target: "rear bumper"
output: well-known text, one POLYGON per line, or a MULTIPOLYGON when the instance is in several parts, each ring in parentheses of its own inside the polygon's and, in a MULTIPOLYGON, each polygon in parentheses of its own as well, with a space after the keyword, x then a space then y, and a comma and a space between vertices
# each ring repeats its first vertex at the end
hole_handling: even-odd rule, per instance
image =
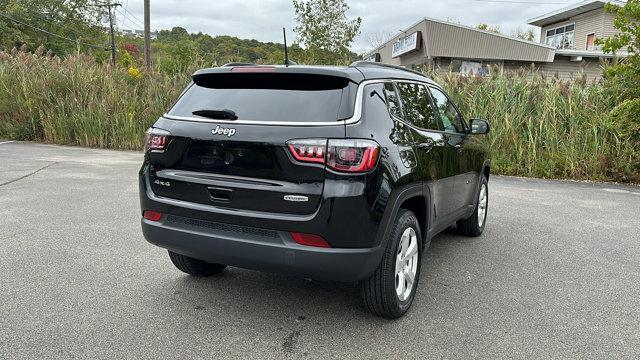
POLYGON ((183 255, 210 262, 263 271, 283 273, 320 280, 347 281, 356 281, 368 277, 377 267, 382 255, 382 247, 366 248, 318 248, 299 245, 292 240, 288 232, 247 227, 193 219, 165 214, 159 222, 152 222, 142 218, 142 229, 146 240, 153 244, 183 255))

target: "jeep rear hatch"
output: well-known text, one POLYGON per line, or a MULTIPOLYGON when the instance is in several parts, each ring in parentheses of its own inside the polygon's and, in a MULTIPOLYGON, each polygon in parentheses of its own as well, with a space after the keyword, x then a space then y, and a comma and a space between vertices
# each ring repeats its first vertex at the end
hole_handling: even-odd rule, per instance
POLYGON ((160 119, 154 126, 169 133, 164 151, 153 151, 148 154, 152 167, 150 178, 152 190, 160 196, 235 209, 293 214, 311 214, 316 210, 321 199, 324 184, 325 166, 317 162, 306 162, 296 158, 286 143, 296 139, 339 139, 345 136, 344 119, 353 116, 357 85, 346 78, 323 74, 308 74, 265 71, 251 72, 244 69, 240 72, 208 73, 194 76, 194 81, 164 118, 160 119))
POLYGON ((239 123, 282 125, 312 125, 316 124, 333 125, 337 121, 346 119, 353 116, 356 85, 347 78, 332 75, 284 72, 277 72, 277 68, 263 67, 239 67, 227 72, 206 73, 193 75, 194 82, 187 90, 167 115, 168 118, 196 121, 215 120, 216 116, 207 116, 205 112, 220 112, 219 120, 233 120, 239 123), (243 70, 236 73, 235 69, 243 70))

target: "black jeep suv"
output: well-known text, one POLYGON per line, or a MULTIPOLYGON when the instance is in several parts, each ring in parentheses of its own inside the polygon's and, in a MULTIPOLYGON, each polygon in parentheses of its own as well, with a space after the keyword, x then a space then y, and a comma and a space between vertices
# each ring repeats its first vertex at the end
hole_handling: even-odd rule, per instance
POLYGON ((175 105, 147 131, 145 155, 139 178, 143 234, 149 242, 169 250, 170 259, 177 268, 194 276, 206 276, 221 272, 228 265, 257 270, 279 272, 320 280, 359 281, 365 306, 377 315, 397 319, 407 311, 414 298, 419 278, 422 255, 434 235, 455 223, 462 234, 478 237, 485 227, 490 163, 477 135, 489 132, 488 122, 476 118, 467 123, 442 88, 423 75, 397 67, 357 61, 349 67, 269 66, 236 64, 198 71, 175 105))

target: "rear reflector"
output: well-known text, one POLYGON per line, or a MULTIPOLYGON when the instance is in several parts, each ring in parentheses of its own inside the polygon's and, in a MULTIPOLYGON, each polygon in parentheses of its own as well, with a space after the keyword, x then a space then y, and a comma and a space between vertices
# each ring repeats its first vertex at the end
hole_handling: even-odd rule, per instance
POLYGON ((325 239, 320 236, 312 234, 300 233, 295 232, 291 232, 291 236, 293 240, 297 243, 301 245, 309 246, 327 248, 332 247, 327 243, 325 239))
POLYGON ((147 210, 148 211, 144 211, 143 217, 148 220, 151 221, 158 221, 161 219, 162 215, 161 213, 155 211, 151 211, 147 210))

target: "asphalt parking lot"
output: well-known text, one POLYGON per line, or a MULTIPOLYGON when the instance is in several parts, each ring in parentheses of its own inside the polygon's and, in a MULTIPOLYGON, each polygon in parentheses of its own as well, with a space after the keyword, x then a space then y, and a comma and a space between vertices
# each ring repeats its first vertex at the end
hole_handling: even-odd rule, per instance
POLYGON ((140 231, 137 179, 142 154, 0 141, 0 359, 109 358, 115 359, 222 358, 632 358, 640 358, 640 187, 491 177, 488 226, 483 236, 471 240, 449 232, 436 237, 424 258, 417 299, 410 313, 398 321, 387 321, 368 314, 357 303, 357 287, 351 284, 317 282, 232 268, 214 278, 192 279, 173 268, 165 251, 145 242, 140 231))

